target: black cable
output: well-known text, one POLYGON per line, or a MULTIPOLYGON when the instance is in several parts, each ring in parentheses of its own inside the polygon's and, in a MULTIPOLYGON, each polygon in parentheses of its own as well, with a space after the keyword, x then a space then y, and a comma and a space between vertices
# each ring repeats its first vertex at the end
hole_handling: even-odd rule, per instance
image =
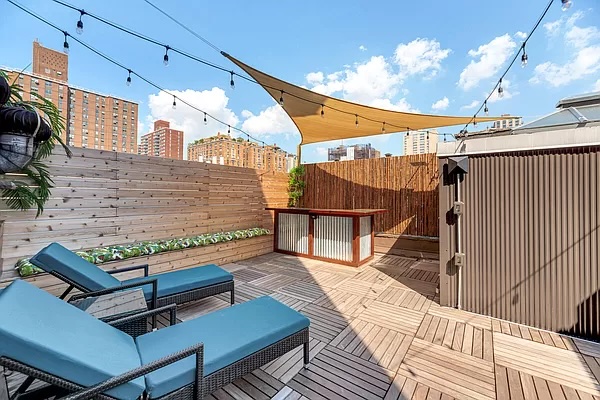
POLYGON ((213 44, 209 41, 173 17, 148 0, 144 0, 145 2, 175 23, 199 39, 219 53, 221 53, 221 51, 217 46, 213 44))
POLYGON ((515 54, 512 60, 509 65, 501 76, 496 84, 490 93, 486 98, 477 111, 471 119, 465 126, 462 131, 466 131, 468 126, 474 121, 476 117, 481 111, 487 103, 487 102, 495 92, 501 83, 503 79, 507 74, 511 68, 514 64, 518 57, 524 49, 526 44, 537 29, 546 15, 555 0, 550 0, 545 9, 537 21, 533 28, 526 37, 518 51, 515 54))
MULTIPOLYGON (((107 55, 98 50, 65 31, 64 31, 57 26, 40 16, 17 3, 12 0, 6 0, 23 11, 44 23, 52 27, 83 46, 97 55, 139 78, 143 81, 157 89, 171 96, 195 110, 204 114, 222 125, 230 126, 230 124, 224 122, 210 114, 168 91, 152 81, 146 78, 107 55)), ((255 138, 243 130, 234 126, 231 128, 245 135, 256 142, 265 145, 267 144, 263 141, 255 138)))

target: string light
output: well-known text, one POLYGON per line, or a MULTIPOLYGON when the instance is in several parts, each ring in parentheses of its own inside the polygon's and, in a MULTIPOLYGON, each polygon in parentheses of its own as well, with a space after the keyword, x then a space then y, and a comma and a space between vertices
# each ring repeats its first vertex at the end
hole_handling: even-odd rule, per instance
POLYGON ((426 139, 429 140, 429 131, 426 131, 426 139))
POLYGON ((487 101, 488 100, 484 101, 484 112, 486 116, 489 116, 489 110, 487 105, 487 101))
POLYGON ((324 118, 325 114, 324 110, 324 106, 322 103, 321 108, 321 117, 324 118))
POLYGON ((132 81, 131 76, 131 72, 132 72, 129 68, 128 71, 128 76, 126 81, 126 85, 129 86, 131 85, 132 81))
POLYGON ((283 108, 284 105, 284 101, 283 96, 284 92, 283 90, 279 91, 281 92, 280 96, 279 103, 283 108))
POLYGON ((385 120, 382 124, 382 133, 385 133, 386 132, 385 127, 385 123, 386 125, 385 120))
POLYGON ((407 129, 406 133, 406 137, 409 137, 409 130, 407 129))
POLYGON ((85 16, 85 12, 84 10, 80 10, 80 17, 76 25, 76 32, 81 35, 83 32, 84 24, 83 26, 82 18, 84 14, 85 16))
POLYGON ((169 59, 168 52, 170 48, 168 45, 166 46, 165 47, 165 54, 163 58, 163 62, 165 66, 168 66, 169 64, 169 59))
POLYGON ((498 88, 498 96, 499 98, 503 98, 504 96, 504 89, 502 87, 502 77, 499 81, 498 88))
POLYGON ((230 71, 230 85, 231 89, 235 89, 234 74, 234 72, 232 71, 230 71))
POLYGON ((521 64, 522 68, 525 68, 527 66, 528 62, 528 56, 525 49, 525 44, 523 44, 522 49, 521 64))
POLYGON ((475 127, 477 126, 476 115, 474 115, 473 118, 473 126, 475 127))
POLYGON ((355 127, 357 128, 359 127, 358 114, 355 114, 355 127))
POLYGON ((447 142, 446 134, 443 134, 443 141, 446 142, 447 142))
POLYGON ((572 1, 570 0, 561 0, 562 2, 562 9, 563 11, 567 11, 572 5, 572 1))
POLYGON ((207 114, 208 113, 204 112, 204 124, 207 125, 207 114))
POLYGON ((176 109, 176 98, 177 97, 173 96, 173 100, 172 107, 174 109, 176 109))
POLYGON ((63 31, 64 35, 63 51, 65 54, 69 54, 69 44, 67 40, 68 34, 65 30, 64 33, 63 31))
POLYGON ((231 132, 230 127, 231 129, 230 125, 228 125, 228 129, 227 133, 230 134, 231 132))

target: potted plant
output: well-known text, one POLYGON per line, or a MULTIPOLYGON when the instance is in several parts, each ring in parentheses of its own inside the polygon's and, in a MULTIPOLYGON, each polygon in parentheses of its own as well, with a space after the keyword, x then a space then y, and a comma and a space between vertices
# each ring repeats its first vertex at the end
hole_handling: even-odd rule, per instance
POLYGON ((289 197, 288 204, 289 207, 297 207, 302 196, 305 188, 306 182, 304 181, 305 169, 303 165, 299 165, 291 169, 289 173, 288 189, 288 193, 289 197))

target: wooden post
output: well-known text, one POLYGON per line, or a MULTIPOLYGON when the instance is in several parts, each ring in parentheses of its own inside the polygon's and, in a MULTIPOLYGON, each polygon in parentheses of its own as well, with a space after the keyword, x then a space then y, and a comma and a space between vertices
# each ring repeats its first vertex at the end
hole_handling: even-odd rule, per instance
POLYGON ((302 146, 300 143, 297 147, 297 161, 296 165, 299 166, 301 165, 301 158, 302 146))

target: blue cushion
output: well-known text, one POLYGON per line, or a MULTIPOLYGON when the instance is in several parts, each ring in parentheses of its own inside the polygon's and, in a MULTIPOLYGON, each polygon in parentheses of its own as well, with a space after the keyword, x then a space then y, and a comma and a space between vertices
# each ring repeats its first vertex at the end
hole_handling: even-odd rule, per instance
MULTIPOLYGON (((305 316, 272 298, 267 296, 210 313, 194 319, 137 337, 136 342, 143 365, 175 352, 199 343, 204 343, 204 376, 212 373, 308 327, 310 322, 305 316)), ((146 375, 146 386, 151 398, 157 398, 193 382, 195 378, 195 357, 190 357, 146 375)))
POLYGON ((120 281, 97 266, 87 261, 68 249, 57 243, 52 243, 40 251, 30 259, 31 263, 41 268, 47 272, 55 271, 84 287, 89 291, 95 291, 114 287, 120 285, 120 281))
MULTIPOLYGON (((90 386, 138 367, 141 363, 134 341, 130 336, 102 322, 69 304, 24 281, 17 280, 0 293, 0 355, 16 360, 51 374, 84 386, 90 386)), ((139 378, 106 392, 119 399, 134 399, 140 396, 145 388, 143 379, 139 378)))
MULTIPOLYGON (((180 293, 187 291, 233 280, 233 275, 214 264, 209 265, 152 275, 148 277, 139 277, 123 281, 123 284, 133 283, 151 278, 157 278, 158 291, 157 296, 158 298, 180 293)), ((143 289, 147 300, 150 300, 152 296, 152 285, 143 285, 143 289)))

